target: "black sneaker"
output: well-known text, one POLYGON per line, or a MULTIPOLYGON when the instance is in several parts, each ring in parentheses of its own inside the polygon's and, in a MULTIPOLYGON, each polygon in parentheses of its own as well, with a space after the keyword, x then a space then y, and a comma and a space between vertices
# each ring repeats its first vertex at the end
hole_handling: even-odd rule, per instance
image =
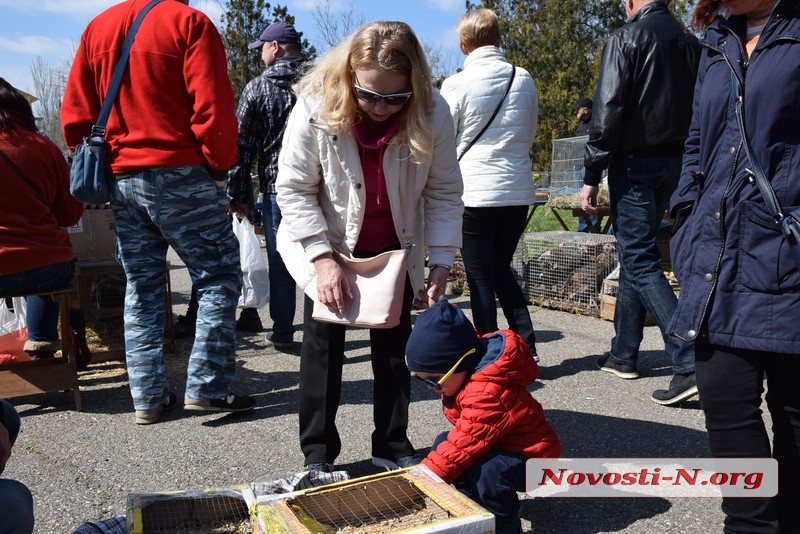
POLYGON ((196 318, 191 318, 183 315, 179 315, 173 329, 173 334, 175 338, 182 338, 195 337, 196 318))
POLYGON ((304 467, 304 471, 309 472, 319 472, 330 473, 334 470, 332 464, 321 462, 316 462, 308 464, 304 467))
POLYGON ((611 373, 623 379, 635 379, 639 377, 639 373, 635 366, 621 364, 615 363, 609 352, 597 359, 597 366, 600 370, 611 373))
POLYGON ((299 354, 301 344, 296 342, 292 340, 284 341, 276 341, 267 336, 267 342, 273 346, 277 351, 286 353, 295 354, 299 354))
POLYGON ((248 396, 240 396, 231 393, 225 397, 217 399, 199 399, 185 398, 184 410, 216 412, 244 412, 253 409, 256 403, 254 399, 248 396))
POLYGON ((373 465, 384 468, 388 470, 391 470, 410 467, 417 465, 421 462, 422 458, 417 454, 412 454, 389 460, 389 459, 372 456, 372 461, 373 465))
POLYGON ((235 327, 237 331, 242 332, 260 333, 264 330, 260 318, 257 314, 251 316, 247 315, 242 315, 235 321, 235 327))
POLYGON ((668 389, 664 390, 662 389, 654 391, 651 398, 655 402, 661 405, 668 406, 674 406, 678 405, 692 397, 698 395, 695 372, 686 374, 677 374, 672 377, 668 389))

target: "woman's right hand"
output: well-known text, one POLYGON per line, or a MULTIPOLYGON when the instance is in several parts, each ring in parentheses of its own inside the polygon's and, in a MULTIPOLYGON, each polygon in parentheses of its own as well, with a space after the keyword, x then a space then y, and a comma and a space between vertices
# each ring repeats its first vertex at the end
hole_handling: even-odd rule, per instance
POLYGON ((317 278, 317 300, 332 312, 344 313, 345 309, 345 297, 352 299, 352 295, 349 283, 338 263, 334 260, 332 254, 328 253, 316 258, 313 262, 316 270, 317 278))

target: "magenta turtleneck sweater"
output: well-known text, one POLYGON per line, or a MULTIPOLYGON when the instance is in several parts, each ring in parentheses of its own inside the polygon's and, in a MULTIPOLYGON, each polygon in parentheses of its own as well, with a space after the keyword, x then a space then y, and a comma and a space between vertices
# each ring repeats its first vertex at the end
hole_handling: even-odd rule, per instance
POLYGON ((366 201, 364 222, 355 247, 355 253, 379 253, 387 250, 398 249, 400 244, 396 234, 387 193, 383 168, 383 160, 385 147, 396 132, 400 116, 396 114, 385 122, 375 123, 366 118, 353 123, 352 130, 358 145, 364 179, 366 201))

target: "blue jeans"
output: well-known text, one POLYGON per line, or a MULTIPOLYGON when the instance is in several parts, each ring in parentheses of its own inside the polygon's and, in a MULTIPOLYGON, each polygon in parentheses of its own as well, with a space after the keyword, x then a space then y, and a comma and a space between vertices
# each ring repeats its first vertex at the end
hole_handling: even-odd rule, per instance
POLYGON ((294 330, 294 319, 296 308, 296 283, 289 273, 276 247, 276 234, 282 218, 280 208, 278 207, 275 194, 265 195, 262 210, 262 214, 268 264, 270 284, 270 294, 269 311, 273 324, 273 331, 271 339, 274 342, 293 342, 294 330))
MULTIPOLYGON (((30 490, 23 483, 10 479, 0 479, 0 520, 0 534, 28 534, 33 532, 34 523, 33 500, 30 490)), ((5 400, 0 399, 0 422, 6 429, 9 435, 9 443, 13 446, 17 438, 20 426, 20 419, 14 407, 5 400)))
POLYGON ((235 374, 235 312, 241 290, 241 277, 238 242, 233 234, 225 187, 217 187, 204 165, 168 168, 152 168, 121 176, 112 183, 112 207, 116 219, 117 253, 128 279, 124 310, 126 355, 130 386, 135 410, 149 409, 158 406, 169 388, 163 353, 164 318, 164 290, 166 282, 166 253, 170 245, 186 265, 197 294, 199 306, 195 338, 188 366, 185 397, 195 399, 220 398, 228 394, 235 374))
MULTIPOLYGON (((526 462, 528 458, 497 448, 492 448, 484 455, 476 460, 453 484, 460 492, 483 506, 495 516, 495 534, 517 534, 522 532, 519 514, 520 503, 516 492, 525 492, 526 462)), ((434 450, 446 439, 448 432, 443 432, 436 437, 430 450, 434 450)))
MULTIPOLYGON (((74 277, 75 267, 74 261, 67 261, 0 277, 0 297, 40 292, 66 287, 74 277)), ((28 338, 33 341, 54 341, 59 339, 58 330, 59 305, 49 296, 40 296, 26 297, 28 338)))
POLYGON ((677 185, 681 167, 681 157, 636 158, 632 157, 620 157, 609 168, 609 187, 611 216, 617 242, 620 265, 620 276, 614 318, 615 335, 611 345, 611 356, 616 363, 636 366, 640 344, 642 340, 646 314, 648 311, 662 332, 666 351, 672 362, 673 374, 683 374, 694 372, 694 344, 665 334, 667 326, 677 307, 677 298, 664 275, 661 266, 661 258, 656 242, 663 217, 672 193, 677 185))
POLYGON ((536 354, 535 335, 526 300, 511 268, 511 261, 525 226, 529 206, 514 206, 483 208, 465 208, 463 219, 463 243, 461 251, 470 291, 470 303, 475 327, 482 335, 498 330, 496 296, 511 330, 521 336, 534 354, 536 354))

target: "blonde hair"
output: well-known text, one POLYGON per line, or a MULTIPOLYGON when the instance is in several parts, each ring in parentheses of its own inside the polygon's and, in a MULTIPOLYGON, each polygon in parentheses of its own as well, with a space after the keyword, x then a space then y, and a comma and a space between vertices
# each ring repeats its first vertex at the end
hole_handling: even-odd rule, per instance
POLYGON ((501 39, 498 17, 491 9, 481 8, 468 12, 459 19, 456 28, 459 39, 468 52, 470 52, 482 46, 497 45, 501 39))
POLYGON ((402 73, 410 78, 413 95, 402 109, 404 113, 393 141, 408 145, 412 158, 419 163, 426 161, 433 153, 433 136, 430 124, 430 112, 433 107, 432 76, 421 45, 411 28, 403 22, 389 21, 376 21, 362 27, 323 56, 295 86, 295 91, 298 95, 319 94, 323 103, 320 118, 327 122, 332 132, 341 134, 349 131, 354 119, 361 114, 354 90, 354 70, 377 68, 402 73))

